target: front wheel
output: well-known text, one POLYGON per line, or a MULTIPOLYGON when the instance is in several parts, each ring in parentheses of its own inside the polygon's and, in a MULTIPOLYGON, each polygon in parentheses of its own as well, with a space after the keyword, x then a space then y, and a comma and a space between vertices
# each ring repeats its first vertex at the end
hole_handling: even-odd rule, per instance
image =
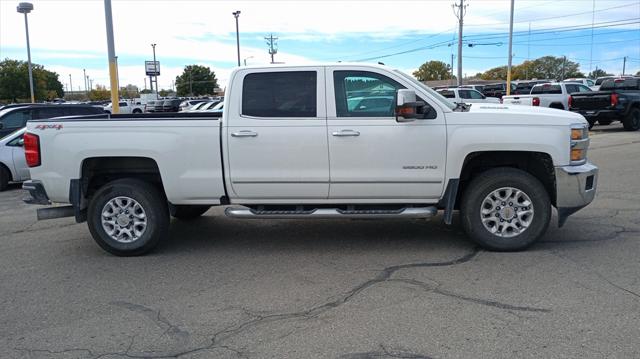
POLYGON ((469 237, 486 249, 498 251, 515 251, 522 250, 530 246, 543 235, 549 224, 551 216, 551 205, 548 193, 538 179, 526 172, 515 168, 496 168, 481 173, 469 183, 464 192, 461 204, 461 213, 463 228, 469 237))
POLYGON ((625 130, 630 131, 636 131, 640 129, 640 108, 633 108, 622 122, 623 122, 623 126, 625 130))
POLYGON ((2 166, 0 164, 0 191, 3 191, 7 189, 8 185, 8 183, 11 179, 11 175, 9 171, 2 166))
POLYGON ((99 246, 109 253, 119 256, 133 256, 145 254, 151 250, 162 240, 167 237, 169 226, 169 213, 166 200, 159 190, 150 183, 134 179, 121 179, 110 182, 99 189, 91 199, 88 210, 88 225, 93 238, 99 246))

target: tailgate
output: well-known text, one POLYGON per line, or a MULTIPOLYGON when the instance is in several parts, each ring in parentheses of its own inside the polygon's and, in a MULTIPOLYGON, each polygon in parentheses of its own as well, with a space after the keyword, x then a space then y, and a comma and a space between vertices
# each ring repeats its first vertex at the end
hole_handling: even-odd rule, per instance
POLYGON ((530 95, 516 95, 512 96, 503 96, 502 101, 503 104, 520 105, 531 106, 532 104, 532 98, 534 98, 530 95))
POLYGON ((592 93, 588 93, 572 94, 572 99, 571 110, 593 110, 604 109, 610 107, 611 103, 611 92, 594 92, 592 93))

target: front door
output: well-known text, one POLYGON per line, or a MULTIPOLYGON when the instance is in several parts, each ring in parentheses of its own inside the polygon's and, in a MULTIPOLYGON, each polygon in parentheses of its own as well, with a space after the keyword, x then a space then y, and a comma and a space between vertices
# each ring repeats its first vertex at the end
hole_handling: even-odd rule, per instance
POLYGON ((234 96, 224 111, 228 113, 226 133, 229 157, 229 172, 230 184, 236 198, 270 200, 287 199, 314 200, 327 198, 329 187, 328 143, 326 133, 326 112, 324 104, 325 89, 324 70, 314 67, 276 72, 268 68, 265 72, 236 73, 232 87, 242 93, 242 98, 234 96))
POLYGON ((396 90, 409 87, 409 83, 399 75, 393 79, 381 72, 336 69, 327 72, 329 105, 327 117, 330 159, 330 199, 375 199, 379 202, 391 202, 400 203, 437 201, 443 190, 446 154, 446 129, 443 112, 428 104, 424 108, 432 107, 426 118, 404 123, 397 122, 395 116, 396 90))

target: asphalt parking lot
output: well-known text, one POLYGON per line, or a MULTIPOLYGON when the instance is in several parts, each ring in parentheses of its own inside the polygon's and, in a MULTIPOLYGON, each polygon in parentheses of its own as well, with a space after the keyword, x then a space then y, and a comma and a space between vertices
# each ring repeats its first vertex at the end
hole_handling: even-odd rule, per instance
POLYGON ((429 222, 401 220, 383 221, 238 221, 224 217, 220 208, 193 222, 173 222, 170 239, 149 256, 119 259, 102 251, 91 239, 85 224, 76 225, 72 219, 36 222, 34 208, 20 202, 23 192, 18 185, 0 195, 0 358, 127 358, 131 357, 232 358, 502 358, 529 357, 638 358, 640 349, 640 132, 623 132, 619 124, 594 128, 589 158, 601 168, 596 201, 572 217, 563 228, 551 228, 543 240, 528 251, 517 253, 493 253, 479 250, 465 238, 459 226, 445 227, 439 217, 429 222))

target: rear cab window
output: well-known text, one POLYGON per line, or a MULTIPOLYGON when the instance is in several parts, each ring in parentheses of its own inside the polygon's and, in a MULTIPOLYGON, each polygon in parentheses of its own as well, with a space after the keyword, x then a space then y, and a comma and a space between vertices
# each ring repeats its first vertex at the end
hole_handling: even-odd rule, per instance
POLYGON ((316 71, 285 71, 281 72, 259 72, 247 74, 243 80, 241 115, 246 116, 264 118, 297 118, 317 117, 317 88, 318 76, 316 71))
POLYGON ((562 90, 560 85, 542 84, 544 85, 537 85, 532 88, 531 93, 532 94, 562 94, 562 90))

